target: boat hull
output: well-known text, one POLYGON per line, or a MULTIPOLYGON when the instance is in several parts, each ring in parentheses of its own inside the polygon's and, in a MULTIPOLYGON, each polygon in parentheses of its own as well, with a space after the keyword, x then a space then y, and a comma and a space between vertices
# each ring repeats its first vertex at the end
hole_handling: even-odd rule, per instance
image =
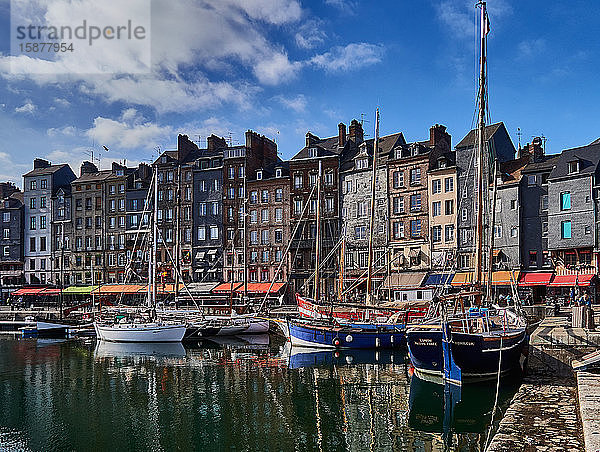
MULTIPOLYGON (((529 339, 524 327, 512 330, 508 330, 502 334, 482 334, 453 332, 451 337, 452 355, 456 364, 461 370, 463 381, 482 381, 496 378, 498 373, 500 356, 501 355, 500 369, 503 374, 522 368, 524 352, 529 339)), ((427 328, 417 327, 407 330, 406 337, 409 355, 416 372, 422 378, 442 381, 444 361, 442 349, 442 328, 427 328)))
POLYGON ((379 328, 340 327, 336 326, 318 326, 297 322, 289 321, 288 326, 291 344, 300 347, 309 347, 331 349, 378 349, 402 347, 405 343, 404 329, 404 325, 390 325, 385 327, 379 328))
POLYGON ((116 342, 181 342, 185 333, 186 329, 184 325, 167 325, 145 324, 102 325, 95 323, 94 326, 98 339, 103 341, 116 342))

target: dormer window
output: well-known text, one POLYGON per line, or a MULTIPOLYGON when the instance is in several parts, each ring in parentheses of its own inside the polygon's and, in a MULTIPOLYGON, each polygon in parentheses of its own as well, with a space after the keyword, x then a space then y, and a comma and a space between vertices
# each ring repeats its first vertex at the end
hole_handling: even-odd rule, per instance
POLYGON ((394 151, 395 157, 397 159, 401 158, 402 156, 402 150, 403 149, 399 148, 394 151))
POLYGON ((419 149, 418 145, 415 144, 411 146, 411 155, 414 156, 418 155, 419 151, 419 149))
POLYGON ((570 174, 574 174, 579 172, 579 161, 577 160, 572 161, 568 162, 568 173, 570 174))
POLYGON ((277 168, 276 171, 275 176, 278 178, 282 177, 282 172, 281 168, 277 168))
POLYGON ((124 173, 123 169, 117 169, 115 174, 117 175, 115 176, 123 176, 124 174, 124 173))
POLYGON ((165 156, 164 155, 161 159, 161 163, 167 163, 167 157, 165 156))
POLYGON ((367 169, 368 167, 368 159, 366 158, 361 158, 356 160, 356 168, 359 169, 367 169))
POLYGON ((446 159, 442 158, 438 160, 438 164, 439 168, 445 168, 447 167, 447 163, 446 159))
POLYGON ((256 179, 258 180, 262 180, 263 178, 263 171, 261 170, 257 170, 256 175, 256 179))
POLYGON ((309 158, 314 158, 318 156, 318 152, 317 148, 309 148, 308 150, 308 154, 309 158))

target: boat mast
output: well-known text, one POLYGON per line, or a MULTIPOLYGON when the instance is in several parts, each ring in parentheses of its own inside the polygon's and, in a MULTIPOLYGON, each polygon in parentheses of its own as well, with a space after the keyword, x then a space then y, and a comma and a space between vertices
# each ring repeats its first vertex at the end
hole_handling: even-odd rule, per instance
POLYGON ((482 270, 483 222, 483 191, 484 187, 483 168, 484 147, 486 99, 485 89, 486 85, 486 38, 487 32, 486 28, 487 22, 486 1, 480 1, 477 5, 481 7, 480 25, 481 23, 480 50, 480 66, 479 89, 479 109, 478 130, 477 137, 478 141, 477 148, 477 170, 476 174, 477 200, 476 204, 477 208, 476 239, 475 260, 474 264, 475 272, 475 287, 480 289, 482 280, 482 270))
POLYGON ((345 266, 345 244, 346 240, 345 235, 345 226, 342 229, 342 240, 340 250, 340 271, 338 285, 338 301, 343 304, 344 301, 344 288, 345 266))
POLYGON ((315 275, 314 300, 318 302, 320 298, 320 263, 321 233, 321 224, 320 226, 321 218, 320 212, 321 196, 321 185, 322 165, 322 161, 319 159, 318 166, 317 189, 316 223, 316 231, 315 254, 315 258, 316 268, 315 275))
POLYGON ((152 290, 151 303, 153 315, 155 315, 156 303, 156 293, 157 289, 156 278, 157 256, 157 249, 158 229, 157 225, 158 207, 158 179, 157 174, 158 168, 155 166, 154 183, 154 193, 153 230, 152 237, 153 241, 152 246, 152 255, 151 278, 152 290))
POLYGON ((374 219, 375 219, 376 186, 377 164, 378 151, 379 133, 379 108, 376 108, 376 114, 375 135, 373 149, 372 174, 371 179, 371 196, 370 215, 369 232, 368 255, 368 266, 367 289, 367 293, 366 300, 367 304, 371 304, 373 298, 372 291, 373 265, 373 244, 375 223, 374 219))
POLYGON ((491 219, 491 229, 489 239, 488 267, 487 270, 487 280, 486 291, 487 299, 491 301, 492 295, 493 257, 495 233, 496 203, 497 205, 497 161, 494 161, 493 166, 493 187, 492 196, 491 219))

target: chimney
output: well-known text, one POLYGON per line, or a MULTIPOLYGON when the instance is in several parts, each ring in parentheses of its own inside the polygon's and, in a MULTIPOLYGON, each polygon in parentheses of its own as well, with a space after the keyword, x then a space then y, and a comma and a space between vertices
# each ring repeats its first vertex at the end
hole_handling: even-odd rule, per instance
POLYGON ((451 139, 450 135, 446 131, 446 127, 440 124, 436 124, 430 128, 430 133, 429 146, 435 147, 439 145, 443 145, 447 147, 447 150, 450 150, 451 144, 451 139))
POLYGON ((346 127, 344 123, 340 122, 338 125, 338 146, 340 147, 344 147, 346 143, 346 127))
POLYGON ((354 141, 357 145, 363 142, 364 139, 363 130, 362 124, 360 123, 355 119, 354 118, 351 122, 349 129, 349 139, 354 141))
POLYGON ((318 137, 317 137, 309 132, 307 132, 306 135, 306 147, 309 147, 314 144, 318 137))
POLYGON ((217 136, 213 134, 207 138, 207 150, 210 151, 214 151, 221 147, 222 148, 227 147, 227 144, 225 139, 217 136))
POLYGON ((144 180, 149 178, 150 174, 150 166, 144 163, 139 163, 138 168, 138 177, 140 180, 144 180))
POLYGON ((34 158, 34 169, 43 168, 47 168, 51 166, 51 163, 48 161, 40 158, 36 158, 35 160, 34 158))
POLYGON ((84 174, 88 174, 98 172, 98 168, 93 163, 88 161, 84 161, 81 166, 80 169, 80 177, 84 175, 84 174))

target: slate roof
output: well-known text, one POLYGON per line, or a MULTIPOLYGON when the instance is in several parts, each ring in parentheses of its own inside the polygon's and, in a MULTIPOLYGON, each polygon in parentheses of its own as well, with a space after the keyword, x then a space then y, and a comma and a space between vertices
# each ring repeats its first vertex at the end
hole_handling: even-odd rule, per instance
POLYGON ((560 157, 560 154, 555 154, 551 155, 547 155, 545 160, 528 164, 521 172, 525 174, 530 173, 535 173, 543 171, 551 171, 560 157))
MULTIPOLYGON (((379 146, 378 161, 379 166, 384 165, 388 159, 391 151, 395 147, 406 143, 402 132, 398 132, 396 133, 380 137, 378 142, 379 146)), ((367 153, 371 158, 373 154, 374 138, 371 138, 364 141, 361 145, 352 147, 343 155, 341 165, 341 171, 347 171, 353 169, 355 165, 355 158, 360 154, 360 146, 365 144, 367 148, 367 153)))
POLYGON ((317 148, 318 157, 338 156, 348 147, 353 146, 349 143, 355 143, 351 140, 347 139, 344 147, 338 147, 339 139, 338 135, 326 138, 321 138, 309 133, 307 135, 311 141, 310 145, 304 147, 292 157, 292 160, 305 159, 310 159, 308 149, 311 148, 317 148))
MULTIPOLYGON (((473 129, 454 147, 457 149, 462 148, 466 148, 475 146, 476 142, 477 133, 477 129, 473 129)), ((492 137, 499 129, 504 127, 504 123, 500 122, 498 123, 492 124, 485 127, 485 135, 489 141, 492 137)))
MULTIPOLYGON (((262 169, 263 173, 262 180, 282 179, 288 177, 289 177, 289 162, 281 160, 267 167, 257 169, 262 169), (279 179, 275 177, 277 167, 282 169, 282 175, 279 179)), ((249 182, 256 181, 256 172, 253 174, 249 174, 248 179, 249 182)))
POLYGON ((61 169, 64 167, 68 167, 68 164, 60 164, 56 165, 52 165, 48 167, 40 168, 36 168, 29 172, 23 175, 23 177, 32 177, 39 176, 48 175, 52 174, 61 169))
POLYGON ((584 175, 592 175, 596 173, 598 169, 598 165, 600 161, 600 143, 598 144, 592 144, 576 148, 564 150, 556 161, 556 165, 550 174, 550 178, 553 179, 569 176, 584 175), (575 160, 579 160, 579 173, 571 175, 568 171, 568 163, 575 160))
POLYGON ((101 170, 101 171, 89 173, 85 173, 78 178, 72 181, 73 184, 91 182, 95 182, 107 179, 113 175, 112 170, 101 170))
POLYGON ((505 162, 500 162, 500 173, 502 180, 502 184, 498 187, 505 186, 519 183, 521 179, 521 175, 523 170, 528 164, 530 157, 528 154, 519 158, 505 162))

